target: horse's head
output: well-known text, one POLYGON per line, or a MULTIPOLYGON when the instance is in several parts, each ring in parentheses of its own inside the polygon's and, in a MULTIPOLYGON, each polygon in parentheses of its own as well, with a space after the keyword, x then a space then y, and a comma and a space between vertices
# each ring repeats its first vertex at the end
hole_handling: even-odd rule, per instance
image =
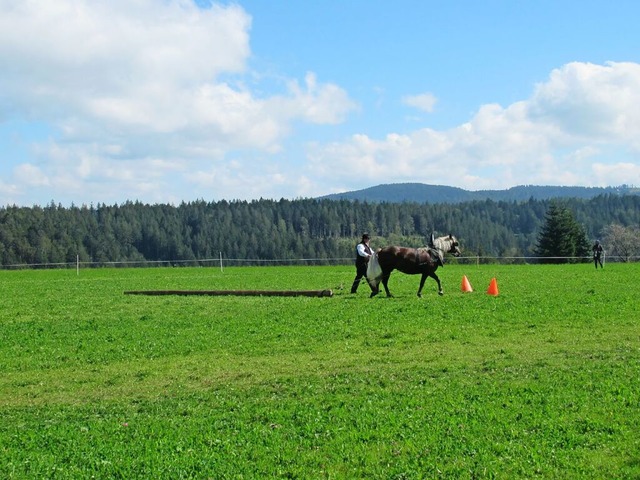
POLYGON ((461 251, 457 239, 452 235, 450 233, 448 237, 444 237, 445 239, 444 243, 445 245, 444 251, 456 257, 461 256, 461 251))

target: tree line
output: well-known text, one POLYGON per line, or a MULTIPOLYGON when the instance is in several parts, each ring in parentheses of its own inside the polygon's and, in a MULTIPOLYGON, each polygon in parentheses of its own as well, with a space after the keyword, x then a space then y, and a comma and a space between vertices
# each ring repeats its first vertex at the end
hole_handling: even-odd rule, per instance
POLYGON ((451 233, 458 238, 465 256, 496 257, 523 257, 540 254, 540 239, 550 206, 559 204, 570 212, 585 238, 591 241, 621 227, 625 233, 640 226, 640 196, 607 194, 590 199, 534 200, 515 202, 485 200, 453 204, 397 203, 318 199, 233 201, 206 202, 202 200, 174 205, 131 202, 113 205, 102 204, 64 207, 53 202, 46 206, 21 207, 11 206, 0 208, 0 262, 2 266, 76 263, 76 259, 89 263, 162 261, 190 263, 223 255, 227 259, 253 261, 298 259, 343 261, 354 257, 354 246, 365 231, 371 235, 373 248, 388 245, 423 246, 432 232, 437 236, 451 233))

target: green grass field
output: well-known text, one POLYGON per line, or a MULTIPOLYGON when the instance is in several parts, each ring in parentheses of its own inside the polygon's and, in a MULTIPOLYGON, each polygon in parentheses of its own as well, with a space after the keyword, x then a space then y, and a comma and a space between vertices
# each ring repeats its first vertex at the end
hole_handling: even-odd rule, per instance
POLYGON ((367 284, 355 296, 348 293, 355 272, 353 267, 261 267, 120 269, 13 271, 0 271, 0 478, 213 478, 390 479, 413 478, 640 478, 640 264, 609 264, 602 271, 585 264, 556 266, 447 266, 439 271, 446 295, 438 297, 434 280, 428 279, 421 300, 415 296, 419 278, 394 272, 389 283, 395 298, 368 298, 367 284), (210 290, 239 289, 278 290, 334 290, 333 298, 277 297, 131 296, 123 291, 158 289, 210 290), (492 277, 497 279, 500 293, 496 298, 485 293, 492 277), (461 293, 461 276, 466 275, 476 291, 461 293))

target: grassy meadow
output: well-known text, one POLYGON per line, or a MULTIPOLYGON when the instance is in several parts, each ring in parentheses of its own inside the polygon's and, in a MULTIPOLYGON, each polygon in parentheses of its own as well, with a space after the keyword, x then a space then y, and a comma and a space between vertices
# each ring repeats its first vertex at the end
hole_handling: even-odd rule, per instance
POLYGON ((389 285, 394 297, 369 298, 366 283, 355 296, 348 292, 356 269, 348 266, 189 268, 57 270, 0 271, 0 478, 123 478, 301 479, 540 478, 640 478, 640 264, 610 264, 597 272, 592 265, 447 266, 438 270, 446 295, 438 297, 434 280, 428 279, 421 299, 415 295, 420 277, 393 272, 389 285), (333 290, 334 297, 134 296, 123 291, 156 289, 211 290, 333 290), (495 297, 484 293, 494 276, 501 292, 495 297), (476 291, 464 294, 459 287, 465 274, 476 291))

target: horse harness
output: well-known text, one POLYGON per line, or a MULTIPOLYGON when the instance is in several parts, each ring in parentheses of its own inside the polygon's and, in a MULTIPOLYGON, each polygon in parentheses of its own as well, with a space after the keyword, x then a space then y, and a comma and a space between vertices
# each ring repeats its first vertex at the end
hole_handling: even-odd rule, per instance
POLYGON ((431 262, 421 262, 420 257, 421 253, 428 253, 430 257, 435 264, 444 267, 444 260, 443 255, 441 251, 433 247, 420 247, 415 249, 416 251, 416 262, 418 266, 422 266, 431 262))

